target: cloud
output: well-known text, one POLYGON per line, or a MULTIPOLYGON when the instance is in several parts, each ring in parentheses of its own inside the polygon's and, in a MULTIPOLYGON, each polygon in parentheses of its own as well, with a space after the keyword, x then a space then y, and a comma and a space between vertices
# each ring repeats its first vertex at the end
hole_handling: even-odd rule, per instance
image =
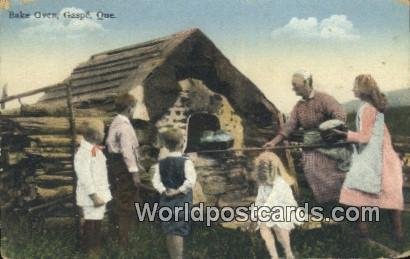
POLYGON ((285 26, 273 30, 271 36, 274 38, 288 38, 305 39, 309 40, 313 39, 336 40, 343 40, 347 41, 356 40, 360 38, 360 36, 350 20, 347 19, 346 15, 333 15, 320 21, 316 17, 302 18, 293 17, 285 26))
POLYGON ((27 35, 47 35, 53 38, 65 37, 74 38, 80 37, 91 33, 101 32, 105 30, 100 22, 95 21, 96 18, 95 13, 87 12, 79 8, 73 7, 66 7, 61 10, 58 15, 58 19, 36 18, 32 15, 30 19, 27 20, 28 26, 22 30, 27 35), (78 18, 69 18, 74 15, 87 17, 82 19, 78 18))

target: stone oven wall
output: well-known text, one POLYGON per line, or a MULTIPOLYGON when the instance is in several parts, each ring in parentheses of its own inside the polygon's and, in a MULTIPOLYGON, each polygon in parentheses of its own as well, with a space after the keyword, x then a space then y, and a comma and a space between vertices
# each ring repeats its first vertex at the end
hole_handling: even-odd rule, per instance
POLYGON ((168 128, 176 127, 181 129, 187 138, 187 124, 190 115, 197 113, 206 113, 214 115, 219 119, 221 129, 224 130, 233 136, 234 140, 234 148, 239 148, 243 147, 244 141, 244 131, 241 118, 236 113, 225 97, 210 90, 199 80, 193 79, 187 79, 179 82, 181 89, 179 96, 173 106, 169 108, 168 112, 156 122, 156 126, 159 132, 163 132, 168 128), (220 97, 215 98, 216 94, 220 97))

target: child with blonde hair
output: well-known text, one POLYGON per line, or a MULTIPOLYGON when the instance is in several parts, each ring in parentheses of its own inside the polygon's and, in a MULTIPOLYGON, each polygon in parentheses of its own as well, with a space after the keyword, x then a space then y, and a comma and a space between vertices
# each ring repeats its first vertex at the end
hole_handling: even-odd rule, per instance
POLYGON ((286 209, 290 207, 297 208, 297 203, 293 195, 292 190, 289 185, 281 175, 287 175, 285 168, 277 155, 271 152, 262 152, 254 161, 258 185, 258 193, 255 201, 255 205, 258 210, 258 218, 257 225, 260 231, 261 236, 264 240, 266 246, 271 258, 278 258, 275 242, 275 238, 272 232, 272 229, 274 231, 285 252, 286 258, 294 258, 290 241, 290 232, 299 222, 296 221, 295 217, 288 219, 286 215, 284 219, 275 219, 273 214, 267 213, 261 213, 260 209, 263 207, 267 207, 272 212, 276 209, 280 209, 286 212, 286 209), (265 219, 267 215, 270 219, 265 219))

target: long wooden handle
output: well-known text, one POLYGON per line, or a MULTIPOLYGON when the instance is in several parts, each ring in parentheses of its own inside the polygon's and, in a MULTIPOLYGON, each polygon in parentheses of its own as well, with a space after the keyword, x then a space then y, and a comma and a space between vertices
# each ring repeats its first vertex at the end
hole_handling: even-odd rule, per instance
POLYGON ((279 146, 262 148, 260 147, 254 147, 244 148, 234 149, 212 150, 207 150, 192 152, 188 152, 188 154, 191 153, 201 153, 199 154, 208 153, 218 153, 242 151, 267 151, 269 150, 274 151, 278 150, 297 149, 308 149, 325 148, 329 148, 340 147, 348 145, 352 144, 351 143, 345 142, 338 142, 340 143, 335 143, 331 145, 321 144, 303 144, 297 145, 279 146))

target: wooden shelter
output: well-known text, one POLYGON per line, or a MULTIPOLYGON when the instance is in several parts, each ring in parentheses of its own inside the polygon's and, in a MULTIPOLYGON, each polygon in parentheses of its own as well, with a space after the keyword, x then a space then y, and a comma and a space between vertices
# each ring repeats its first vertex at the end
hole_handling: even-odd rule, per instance
MULTIPOLYGON (((67 79, 61 82, 69 85, 72 93, 72 102, 75 109, 76 123, 92 119, 102 119, 108 126, 114 115, 113 106, 116 96, 127 92, 135 96, 138 101, 133 123, 140 142, 144 166, 148 169, 162 154, 160 148, 156 143, 158 133, 170 127, 178 127, 185 132, 187 151, 198 151, 198 138, 204 130, 222 130, 233 136, 235 148, 260 146, 273 137, 279 127, 281 115, 278 110, 249 79, 236 69, 214 44, 198 29, 190 29, 170 36, 93 55, 85 62, 78 65, 67 79)), ((33 178, 36 188, 36 198, 45 199, 51 196, 72 191, 71 181, 73 176, 72 167, 69 161, 72 156, 69 152, 69 122, 63 116, 67 114, 66 101, 66 90, 64 86, 49 87, 35 105, 24 105, 19 109, 3 113, 0 125, 3 131, 11 133, 9 140, 19 138, 17 146, 15 140, 6 142, 12 147, 9 156, 14 158, 17 165, 22 161, 31 164, 28 175, 33 178)), ((199 183, 196 190, 196 200, 216 204, 239 204, 241 200, 249 204, 250 189, 248 173, 251 169, 248 157, 239 152, 228 152, 224 155, 190 155, 197 167, 199 183)), ((143 176, 143 181, 149 183, 150 174, 143 176)))
MULTIPOLYGON (((114 99, 119 93, 128 92, 135 95, 142 102, 135 116, 155 123, 171 112, 171 107, 177 107, 177 99, 186 100, 182 96, 185 86, 189 88, 188 84, 196 85, 191 80, 200 81, 210 92, 224 96, 235 112, 244 120, 245 144, 250 145, 261 144, 265 139, 266 133, 263 129, 269 129, 267 134, 272 135, 272 131, 277 128, 279 111, 266 98, 256 86, 233 66, 229 61, 199 29, 193 29, 166 37, 93 55, 89 60, 77 66, 66 80, 70 82, 72 88, 73 102, 78 108, 92 108, 107 111, 112 111, 112 104, 114 99), (191 82, 183 83, 186 79, 191 82)), ((65 103, 65 88, 46 91, 39 103, 52 104, 65 103)), ((204 100, 199 95, 196 100, 189 99, 194 102, 191 106, 199 112, 205 107, 194 107, 204 100)))

